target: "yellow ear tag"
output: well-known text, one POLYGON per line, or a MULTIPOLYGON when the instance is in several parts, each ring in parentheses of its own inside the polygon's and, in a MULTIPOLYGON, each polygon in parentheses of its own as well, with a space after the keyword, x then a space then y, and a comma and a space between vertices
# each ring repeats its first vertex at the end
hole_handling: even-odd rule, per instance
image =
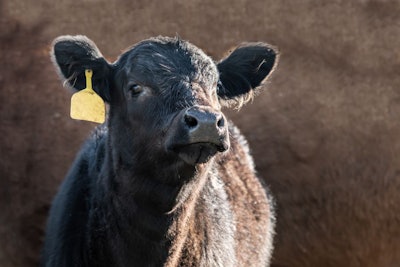
POLYGON ((70 114, 71 118, 79 120, 84 120, 93 122, 102 123, 105 121, 105 104, 102 98, 93 90, 92 85, 92 70, 89 69, 85 70, 86 84, 86 88, 72 95, 71 101, 71 105, 70 114))

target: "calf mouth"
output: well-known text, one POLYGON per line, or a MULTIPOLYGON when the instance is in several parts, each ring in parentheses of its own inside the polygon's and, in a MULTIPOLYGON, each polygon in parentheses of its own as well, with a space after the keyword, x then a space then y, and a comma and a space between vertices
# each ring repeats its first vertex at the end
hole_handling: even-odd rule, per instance
POLYGON ((223 152, 229 149, 228 145, 218 145, 210 143, 202 142, 194 143, 183 145, 176 146, 171 150, 175 153, 186 163, 190 165, 202 164, 207 162, 215 155, 219 152, 223 152))

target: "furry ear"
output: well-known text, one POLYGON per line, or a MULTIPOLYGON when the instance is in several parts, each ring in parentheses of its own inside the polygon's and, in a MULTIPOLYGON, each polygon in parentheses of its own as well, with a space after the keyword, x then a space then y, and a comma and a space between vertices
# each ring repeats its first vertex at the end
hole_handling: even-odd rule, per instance
POLYGON ((275 68, 278 61, 278 54, 276 49, 264 43, 244 43, 238 47, 228 56, 217 64, 220 75, 220 81, 218 89, 218 94, 220 99, 227 104, 234 102, 240 106, 249 100, 253 95, 256 88, 261 85, 264 80, 266 80, 275 68))
POLYGON ((75 36, 61 36, 55 39, 53 42, 51 54, 52 60, 65 84, 78 91, 84 89, 86 86, 85 69, 92 69, 93 73, 92 80, 93 88, 105 101, 110 102, 110 77, 112 72, 111 65, 106 61, 93 41, 92 41, 85 36, 79 35, 75 36))

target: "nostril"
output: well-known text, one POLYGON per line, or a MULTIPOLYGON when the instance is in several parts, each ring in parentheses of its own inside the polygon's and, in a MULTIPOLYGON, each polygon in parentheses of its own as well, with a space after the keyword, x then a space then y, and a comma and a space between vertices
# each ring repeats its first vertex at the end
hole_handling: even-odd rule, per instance
POLYGON ((217 122, 217 126, 220 128, 224 127, 225 123, 224 119, 222 116, 217 122))
POLYGON ((198 122, 196 118, 187 114, 184 116, 184 120, 187 126, 189 126, 189 128, 193 128, 197 126, 198 124, 198 122))

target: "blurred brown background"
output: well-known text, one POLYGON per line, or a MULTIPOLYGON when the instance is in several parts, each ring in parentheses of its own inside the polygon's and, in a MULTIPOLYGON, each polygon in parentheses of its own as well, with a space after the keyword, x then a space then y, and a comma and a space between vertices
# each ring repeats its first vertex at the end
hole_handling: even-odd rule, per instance
POLYGON ((277 233, 275 241, 274 263, 278 266, 400 266, 400 25, 400 2, 380 0, 328 1, 209 0, 169 1, 139 0, 135 1, 113 0, 56 1, 46 0, 1 0, 0 6, 0 267, 36 266, 49 204, 81 144, 95 125, 69 119, 69 100, 71 93, 62 88, 48 56, 51 40, 62 34, 83 34, 94 40, 104 55, 112 61, 127 47, 143 39, 159 35, 180 36, 203 49, 217 61, 226 51, 243 41, 264 41, 279 47, 281 53, 280 64, 262 94, 239 112, 229 111, 230 116, 242 130, 250 142, 259 172, 270 187, 277 201, 277 233))

